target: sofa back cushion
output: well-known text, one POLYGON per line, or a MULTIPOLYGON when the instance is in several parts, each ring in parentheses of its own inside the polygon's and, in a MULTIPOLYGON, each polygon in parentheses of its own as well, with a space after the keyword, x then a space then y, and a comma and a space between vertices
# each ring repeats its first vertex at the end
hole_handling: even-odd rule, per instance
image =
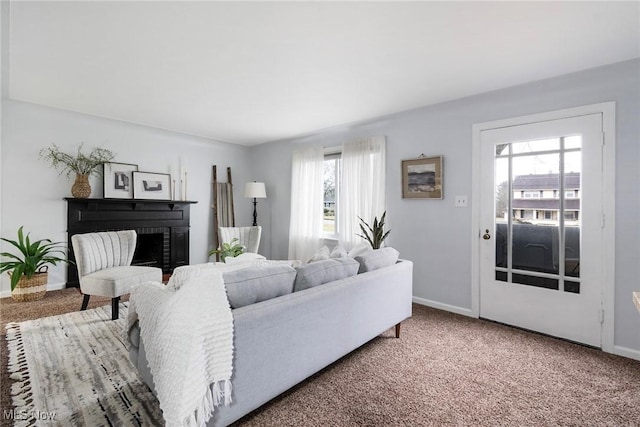
POLYGON ((295 269, 289 265, 281 264, 242 268, 238 270, 223 272, 223 278, 227 292, 227 296, 231 307, 233 309, 252 304, 291 293, 293 289, 296 273, 295 269))
POLYGON ((372 271, 395 264, 399 257, 399 252, 395 249, 391 247, 382 248, 370 251, 355 257, 355 259, 359 264, 358 274, 362 273, 372 271))
POLYGON ((336 259, 328 259, 307 264, 297 268, 297 275, 295 280, 294 291, 298 291, 321 285, 326 283, 356 275, 358 271, 359 266, 358 262, 350 258, 338 258, 336 259))

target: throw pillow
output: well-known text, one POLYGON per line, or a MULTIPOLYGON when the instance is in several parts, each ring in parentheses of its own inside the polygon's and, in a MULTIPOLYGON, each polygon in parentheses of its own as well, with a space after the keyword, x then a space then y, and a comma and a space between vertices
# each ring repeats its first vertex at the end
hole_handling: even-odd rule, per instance
POLYGON ((329 249, 326 245, 321 248, 307 261, 308 263, 329 259, 330 257, 330 253, 329 249))
POLYGON ((368 243, 364 242, 355 246, 348 252, 348 256, 352 258, 362 255, 373 250, 372 249, 371 247, 368 243))
POLYGON ((252 267, 244 268, 239 270, 223 272, 223 278, 227 292, 229 303, 232 309, 278 297, 292 292, 296 275, 296 271, 291 266, 284 264, 276 264, 257 267, 252 267))
POLYGON ((340 258, 347 257, 347 252, 345 248, 341 245, 339 244, 334 247, 330 254, 330 258, 340 258))
POLYGON ((376 270, 377 269, 392 265, 396 263, 399 257, 399 252, 391 247, 387 247, 379 249, 372 250, 362 255, 356 256, 355 259, 359 264, 358 274, 376 270))
POLYGON ((351 258, 345 257, 346 258, 329 259, 307 264, 297 268, 297 274, 294 286, 294 292, 303 290, 337 280, 343 279, 357 274, 359 266, 358 262, 351 258))

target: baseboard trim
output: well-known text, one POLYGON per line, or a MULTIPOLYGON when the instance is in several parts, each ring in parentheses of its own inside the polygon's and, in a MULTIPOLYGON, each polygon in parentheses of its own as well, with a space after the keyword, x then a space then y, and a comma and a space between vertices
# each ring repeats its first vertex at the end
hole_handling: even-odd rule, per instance
POLYGON ((442 310, 451 312, 469 317, 478 317, 474 316, 471 309, 455 306, 431 300, 420 298, 414 296, 412 299, 414 303, 442 310))
MULTIPOLYGON (((47 291, 61 290, 62 289, 66 288, 66 283, 48 283, 47 286, 47 291)), ((6 290, 4 291, 0 291, 0 298, 12 297, 11 296, 11 292, 10 290, 6 290)))
POLYGON ((614 346, 613 353, 614 354, 625 357, 633 359, 638 360, 640 361, 640 350, 637 350, 619 346, 614 346))

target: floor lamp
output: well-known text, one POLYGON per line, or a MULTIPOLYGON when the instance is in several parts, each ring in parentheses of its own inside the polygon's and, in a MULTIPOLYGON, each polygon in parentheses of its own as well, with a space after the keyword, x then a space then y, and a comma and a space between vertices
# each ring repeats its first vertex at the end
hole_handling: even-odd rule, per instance
POLYGON ((252 182, 246 183, 244 197, 249 198, 253 198, 253 226, 257 226, 257 213, 256 208, 257 202, 257 198, 266 198, 266 194, 265 185, 263 182, 256 182, 252 182))

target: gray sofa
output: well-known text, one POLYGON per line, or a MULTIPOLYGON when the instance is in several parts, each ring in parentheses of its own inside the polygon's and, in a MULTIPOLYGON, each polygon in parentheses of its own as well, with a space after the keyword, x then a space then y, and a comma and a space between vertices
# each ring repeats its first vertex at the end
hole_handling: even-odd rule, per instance
MULTIPOLYGON (((320 284, 307 282, 304 289, 241 307, 232 309, 234 321, 233 402, 230 406, 218 406, 207 426, 225 426, 237 420, 395 325, 398 336, 401 322, 411 316, 412 290, 412 265, 410 261, 401 260, 391 265, 379 268, 360 263, 360 271, 373 270, 342 279, 320 284)), ((139 330, 133 328, 130 334, 130 358, 147 384, 153 389, 153 382, 147 363, 144 345, 139 338, 139 330)))

